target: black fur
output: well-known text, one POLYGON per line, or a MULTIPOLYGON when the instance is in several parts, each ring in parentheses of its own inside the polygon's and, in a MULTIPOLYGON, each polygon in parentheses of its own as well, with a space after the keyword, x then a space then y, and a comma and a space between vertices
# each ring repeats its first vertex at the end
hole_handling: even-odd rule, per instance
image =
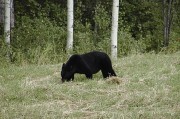
POLYGON ((93 51, 85 54, 79 55, 76 54, 71 56, 65 65, 65 62, 62 66, 61 74, 62 80, 62 82, 67 81, 73 80, 74 78, 74 74, 76 73, 85 74, 86 77, 90 79, 92 79, 93 75, 94 74, 101 70, 103 77, 106 78, 110 76, 116 76, 116 75, 112 67, 112 65, 111 61, 109 57, 106 53, 97 51, 93 51))

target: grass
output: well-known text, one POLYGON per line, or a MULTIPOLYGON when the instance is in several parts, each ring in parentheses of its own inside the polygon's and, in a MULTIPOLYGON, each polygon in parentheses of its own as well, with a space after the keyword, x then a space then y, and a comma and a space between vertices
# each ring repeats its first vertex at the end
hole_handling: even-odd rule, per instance
POLYGON ((20 67, 12 66, 0 69, 0 118, 5 119, 26 118, 24 119, 49 118, 106 118, 139 119, 139 118, 150 119, 154 118, 159 119, 176 119, 180 118, 180 52, 172 54, 138 54, 119 59, 113 62, 113 67, 121 80, 120 84, 112 83, 102 79, 101 73, 94 75, 94 80, 88 80, 82 75, 75 75, 75 82, 63 83, 60 82, 60 70, 61 64, 53 65, 47 65, 37 66, 33 65, 20 67))

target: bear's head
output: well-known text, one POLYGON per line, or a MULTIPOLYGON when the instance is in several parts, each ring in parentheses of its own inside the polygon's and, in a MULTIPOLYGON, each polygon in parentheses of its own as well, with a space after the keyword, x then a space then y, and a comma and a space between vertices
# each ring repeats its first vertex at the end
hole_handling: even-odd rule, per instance
POLYGON ((74 78, 74 69, 72 65, 70 65, 63 63, 61 71, 61 81, 63 82, 67 81, 71 81, 72 78, 74 78))

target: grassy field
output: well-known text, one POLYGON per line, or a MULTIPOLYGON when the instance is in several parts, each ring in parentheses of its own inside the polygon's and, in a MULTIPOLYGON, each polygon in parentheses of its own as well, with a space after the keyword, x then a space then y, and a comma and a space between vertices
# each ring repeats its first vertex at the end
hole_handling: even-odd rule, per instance
POLYGON ((16 119, 14 118, 22 119, 38 119, 42 118, 46 119, 73 118, 84 119, 82 118, 93 119, 99 118, 104 119, 108 118, 119 119, 137 119, 141 118, 146 119, 176 119, 180 118, 180 52, 172 54, 139 54, 121 58, 113 62, 113 66, 120 79, 120 85, 103 79, 100 72, 94 76, 94 80, 87 80, 84 75, 75 75, 75 82, 63 83, 60 82, 60 70, 61 64, 53 65, 47 65, 39 66, 33 65, 20 67, 14 66, 0 69, 0 119, 16 119))

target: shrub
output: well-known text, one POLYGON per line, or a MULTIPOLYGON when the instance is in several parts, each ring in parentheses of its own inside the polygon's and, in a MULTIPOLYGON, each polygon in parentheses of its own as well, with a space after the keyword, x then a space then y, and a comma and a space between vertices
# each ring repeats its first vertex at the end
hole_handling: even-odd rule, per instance
POLYGON ((66 29, 59 27, 55 24, 51 23, 47 18, 39 18, 31 19, 27 17, 22 17, 22 22, 17 23, 17 25, 13 31, 12 37, 13 57, 14 61, 21 63, 21 62, 34 63, 41 63, 54 62, 60 60, 64 50, 64 46, 66 42, 66 29))
POLYGON ((173 53, 171 52, 176 52, 180 50, 180 35, 178 33, 174 32, 173 33, 172 31, 171 36, 168 48, 168 50, 167 48, 168 52, 173 53))

